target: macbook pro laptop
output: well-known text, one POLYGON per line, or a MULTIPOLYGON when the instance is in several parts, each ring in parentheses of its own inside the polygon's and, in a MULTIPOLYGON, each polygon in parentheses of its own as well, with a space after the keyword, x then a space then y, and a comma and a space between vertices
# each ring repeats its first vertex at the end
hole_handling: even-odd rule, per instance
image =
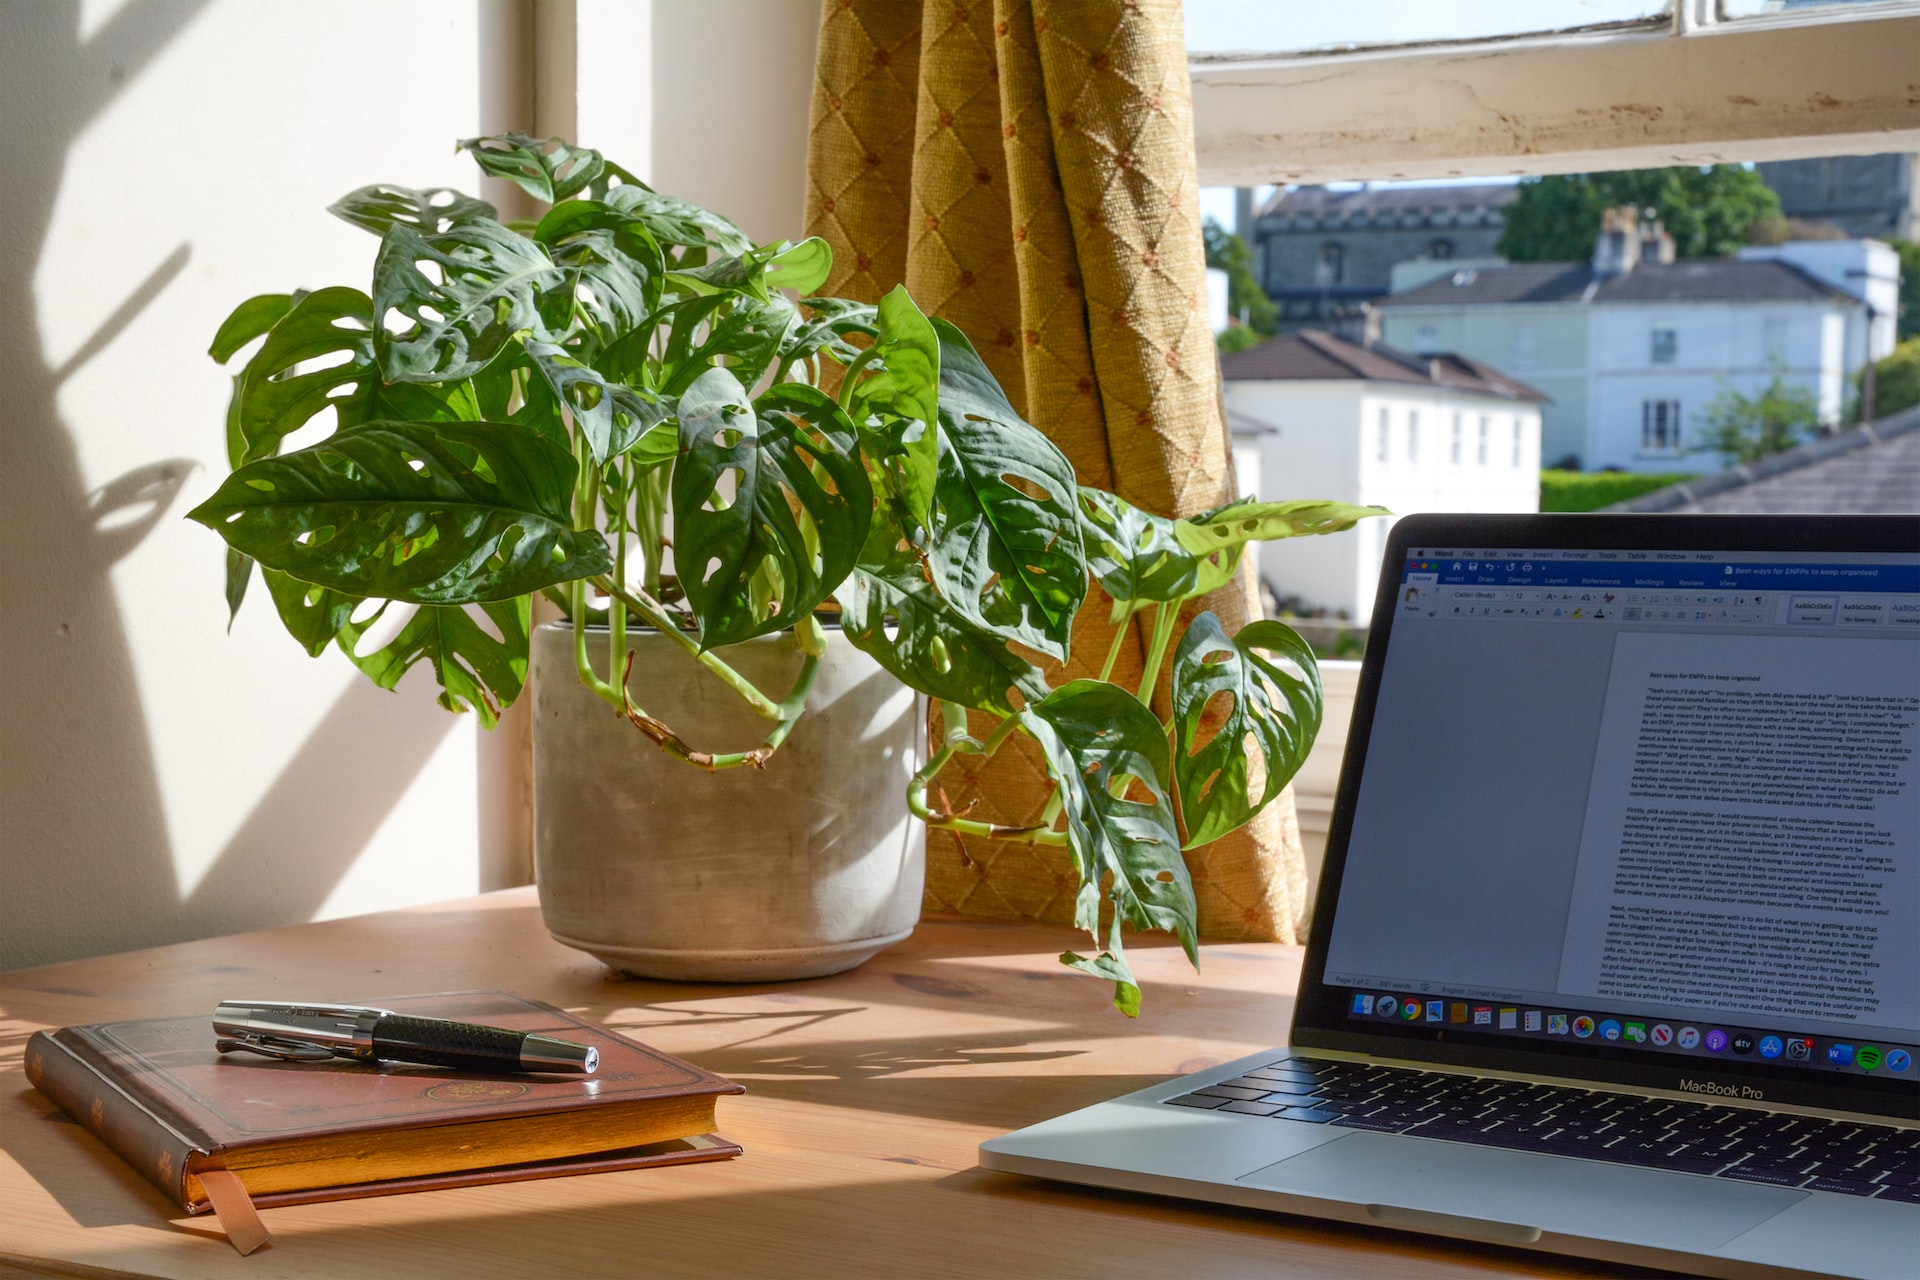
POLYGON ((1288 1044, 984 1142, 984 1168, 1720 1276, 1812 1275, 1911 1280, 1920 1254, 1920 588, 1920 517, 1417 516, 1396 523, 1386 552, 1288 1044))

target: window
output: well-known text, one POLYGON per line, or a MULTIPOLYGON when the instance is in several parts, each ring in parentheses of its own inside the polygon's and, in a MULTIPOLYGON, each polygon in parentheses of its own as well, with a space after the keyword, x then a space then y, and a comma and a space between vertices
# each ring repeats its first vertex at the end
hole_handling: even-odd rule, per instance
POLYGON ((1483 467, 1488 464, 1491 423, 1491 418, 1483 414, 1479 420, 1476 462, 1483 467))
POLYGON ((1441 260, 1452 259, 1456 248, 1451 240, 1440 238, 1432 241, 1428 246, 1427 255, 1430 259, 1441 260))
POLYGON ((1770 363, 1783 362, 1787 359, 1789 322, 1786 316, 1769 315, 1763 318, 1763 348, 1766 360, 1770 363))
POLYGON ((1340 242, 1330 241, 1322 246, 1319 252, 1316 270, 1316 281, 1323 286, 1340 283, 1344 280, 1345 270, 1346 250, 1340 242))
POLYGON ((1463 419, 1461 414, 1456 412, 1452 417, 1449 456, 1450 462, 1454 465, 1459 465, 1462 460, 1463 432, 1463 419))
POLYGON ((1656 326, 1651 331, 1650 356, 1651 362, 1657 364, 1669 364, 1675 361, 1677 353, 1677 332, 1674 328, 1665 326, 1656 326))
POLYGON ((1511 443, 1511 466, 1517 469, 1523 465, 1523 442, 1524 434, 1522 417, 1516 416, 1513 420, 1513 425, 1511 443))
POLYGON ((1407 441, 1407 456, 1409 461, 1418 461, 1418 455, 1419 413, 1411 410, 1408 414, 1407 441))
POLYGON ((1437 353, 1439 344, 1437 327, 1431 324, 1422 324, 1417 327, 1414 346, 1416 354, 1429 355, 1437 353))
POLYGON ((1643 400, 1642 411, 1642 453, 1676 453, 1680 451, 1681 431, 1680 401, 1676 399, 1643 400))
POLYGON ((1390 458, 1390 411, 1383 406, 1379 411, 1378 424, 1377 457, 1380 462, 1388 462, 1390 458))

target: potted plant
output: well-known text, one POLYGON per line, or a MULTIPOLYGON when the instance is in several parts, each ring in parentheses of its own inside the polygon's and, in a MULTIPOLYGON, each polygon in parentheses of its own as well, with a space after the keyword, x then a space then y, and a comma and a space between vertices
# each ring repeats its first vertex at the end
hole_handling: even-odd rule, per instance
MULTIPOLYGON (((1231 637, 1205 612, 1176 637, 1180 605, 1229 581, 1247 541, 1343 529, 1375 509, 1323 502, 1236 504, 1191 519, 1162 519, 1077 482, 1064 456, 1016 413, 965 337, 896 290, 874 306, 812 295, 831 265, 824 242, 755 244, 724 217, 652 190, 593 150, 508 134, 461 143, 486 172, 511 179, 550 207, 533 223, 504 225, 490 205, 453 191, 370 186, 344 196, 331 211, 381 237, 370 294, 339 287, 246 300, 221 327, 211 351, 223 363, 259 339, 236 377, 226 427, 232 473, 191 515, 228 542, 228 606, 238 609, 256 564, 285 626, 313 655, 332 644, 386 688, 417 662, 430 663, 449 709, 474 711, 489 727, 526 681, 536 593, 567 615, 558 644, 602 718, 709 774, 771 767, 796 730, 829 649, 850 647, 943 708, 944 735, 907 783, 907 809, 928 825, 1066 846, 1082 877, 1077 919, 1102 946, 1064 962, 1114 981, 1117 1006, 1134 1014, 1140 999, 1123 955, 1121 928, 1170 929, 1193 955, 1196 905, 1180 850, 1224 835, 1274 799, 1304 757, 1319 722, 1320 692, 1311 652, 1284 624, 1257 621, 1231 637), (1013 834, 932 807, 929 782, 956 753, 990 753, 1015 732, 1037 739, 1057 789, 1044 823, 1013 834), (1141 686, 1056 678, 1091 580, 1110 598, 1116 620, 1152 610, 1152 640, 1141 686), (716 744, 657 713, 660 699, 690 688, 727 691, 765 726, 757 741, 716 744), (784 650, 788 665, 770 690, 734 661, 756 645, 784 650), (645 625, 678 665, 635 674, 636 628, 645 625), (1171 662, 1172 724, 1142 702, 1171 662), (367 645, 377 619, 407 605, 415 610, 385 645, 367 645), (984 739, 968 735, 967 708, 1001 717, 984 739)), ((561 771, 608 776, 632 768, 624 759, 586 758, 561 771)), ((614 858, 674 859, 676 848, 612 849, 614 858)), ((751 842, 737 809, 709 821, 751 842)), ((836 771, 823 759, 802 789, 836 771)))

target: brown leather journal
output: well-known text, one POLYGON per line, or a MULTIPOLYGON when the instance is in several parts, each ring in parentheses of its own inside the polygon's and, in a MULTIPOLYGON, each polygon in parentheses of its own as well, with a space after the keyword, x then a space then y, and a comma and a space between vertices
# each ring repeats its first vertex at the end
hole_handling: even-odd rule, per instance
POLYGON ((726 1158, 740 1154, 739 1146, 712 1136, 718 1096, 745 1092, 742 1086, 548 1005, 495 991, 386 998, 368 1002, 401 1012, 544 1034, 597 1046, 601 1065, 592 1077, 481 1074, 405 1064, 295 1063, 217 1052, 209 1014, 63 1028, 31 1036, 24 1056, 29 1082, 190 1213, 214 1212, 243 1253, 266 1239, 252 1208, 726 1158))

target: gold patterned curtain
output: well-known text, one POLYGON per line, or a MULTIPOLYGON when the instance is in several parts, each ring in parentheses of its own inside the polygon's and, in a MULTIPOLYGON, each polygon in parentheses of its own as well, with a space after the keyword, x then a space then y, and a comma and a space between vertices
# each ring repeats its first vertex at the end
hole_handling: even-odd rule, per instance
MULTIPOLYGON (((1179 0, 974 0, 824 0, 810 131, 807 230, 832 244, 836 268, 823 292, 872 302, 901 282, 925 311, 952 321, 967 334, 1022 413, 1061 446, 1084 482, 1111 489, 1138 507, 1165 515, 1190 515, 1236 497, 1208 315, 1183 19, 1179 0)), ((1290 792, 1239 832, 1189 855, 1205 937, 1292 940, 1304 910, 1305 876, 1290 792)), ((931 832, 929 840, 927 910, 1071 922, 1078 880, 1066 852, 931 832)), ((938 779, 950 809, 978 801, 968 817, 1019 827, 1040 819, 1048 787, 1036 747, 1018 734, 992 760, 961 755, 938 779)), ((1067 677, 1097 674, 1113 633, 1097 592, 1077 621, 1067 677)), ((1232 632, 1254 614, 1252 572, 1204 602, 1232 632)), ((1143 637, 1132 635, 1113 676, 1132 687, 1143 672, 1143 637)), ((1164 677, 1156 708, 1166 715, 1164 677)))

